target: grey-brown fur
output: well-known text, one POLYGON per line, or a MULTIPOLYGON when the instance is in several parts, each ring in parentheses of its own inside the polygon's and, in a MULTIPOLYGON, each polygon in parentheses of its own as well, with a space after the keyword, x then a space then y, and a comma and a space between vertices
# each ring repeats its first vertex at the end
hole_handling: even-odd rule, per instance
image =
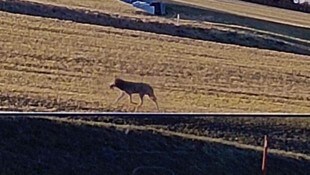
POLYGON ((138 103, 133 102, 132 99, 132 94, 139 94, 141 100, 139 104, 136 108, 135 110, 137 111, 139 107, 141 107, 143 103, 143 98, 146 94, 147 95, 149 96, 151 100, 153 100, 157 108, 158 111, 159 109, 157 102, 157 99, 154 93, 154 91, 152 87, 149 84, 140 82, 134 82, 126 81, 122 79, 118 78, 117 77, 114 81, 114 83, 110 85, 111 90, 112 89, 115 87, 116 87, 122 91, 121 95, 118 97, 114 103, 117 103, 125 94, 125 93, 129 95, 130 103, 136 104, 138 103))

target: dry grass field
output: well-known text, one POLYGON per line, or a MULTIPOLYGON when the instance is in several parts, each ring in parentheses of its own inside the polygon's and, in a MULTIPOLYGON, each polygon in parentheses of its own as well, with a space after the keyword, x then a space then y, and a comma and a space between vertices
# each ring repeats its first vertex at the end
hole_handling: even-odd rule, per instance
POLYGON ((140 11, 140 10, 132 8, 131 5, 124 3, 118 0, 86 0, 88 1, 80 0, 29 0, 32 2, 39 2, 47 4, 51 4, 56 5, 54 4, 69 6, 69 7, 73 7, 86 8, 96 10, 102 10, 106 12, 113 13, 125 14, 130 15, 134 15, 138 14, 135 12, 140 11))
POLYGON ((173 0, 173 2, 179 2, 205 7, 210 9, 224 11, 228 13, 248 17, 270 21, 298 26, 303 26, 309 28, 310 26, 309 18, 309 14, 291 10, 283 9, 262 5, 247 2, 236 0, 225 0, 221 1, 205 0, 173 0))
MULTIPOLYGON (((179 3, 192 5, 207 8, 212 10, 221 11, 227 12, 231 14, 239 15, 244 17, 248 17, 281 23, 294 25, 299 26, 310 27, 309 14, 295 11, 265 6, 236 0, 215 1, 211 0, 164 0, 164 2, 175 3, 179 3)), ((131 15, 136 14, 137 9, 132 8, 131 6, 127 4, 117 0, 90 0, 86 1, 80 0, 29 0, 35 2, 39 2, 64 5, 78 7, 88 8, 110 12, 115 13, 131 15)))
MULTIPOLYGON (((114 75, 137 81, 144 81, 152 84, 159 99, 159 103, 162 111, 211 112, 310 112, 309 94, 310 60, 306 56, 213 43, 163 35, 159 35, 143 32, 88 25, 56 20, 5 13, 1 12, 1 55, 2 61, 0 65, 1 73, 0 79, 1 85, 1 109, 31 110, 106 110, 132 111, 133 107, 126 104, 125 100, 117 106, 110 106, 111 102, 117 97, 118 92, 108 89, 108 85, 113 79, 114 75)), ((147 102, 141 110, 154 111, 153 104, 147 102)))
MULTIPOLYGON (((100 1, 96 0, 36 0, 31 3, 27 1, 7 0, 0 3, 0 110, 31 111, 134 111, 134 106, 128 103, 129 99, 125 98, 116 105, 111 104, 118 97, 119 91, 108 89, 115 75, 133 81, 144 81, 154 86, 161 112, 283 112, 310 113, 310 42, 308 14, 273 8, 236 1, 213 1, 191 0, 196 6, 189 7, 181 2, 169 4, 167 8, 169 13, 164 17, 155 17, 144 14, 128 5, 115 0, 100 1), (178 26, 172 17, 179 12, 183 18, 178 26)), ((239 118, 130 118, 89 118, 85 117, 73 118, 21 118, 0 116, 0 174, 57 174, 62 173, 85 174, 86 172, 94 174, 133 174, 140 166, 140 174, 203 174, 207 172, 215 174, 260 174, 262 137, 267 133, 271 139, 271 153, 267 170, 272 174, 307 174, 309 171, 310 119, 274 118, 245 119, 239 118)), ((156 112, 154 104, 147 97, 140 111, 156 112)), ((139 101, 138 96, 134 96, 134 101, 139 101)))

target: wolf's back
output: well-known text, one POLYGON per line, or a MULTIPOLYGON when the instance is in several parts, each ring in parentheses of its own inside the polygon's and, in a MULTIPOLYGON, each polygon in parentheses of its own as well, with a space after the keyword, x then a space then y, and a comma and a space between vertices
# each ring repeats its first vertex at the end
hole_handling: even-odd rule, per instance
POLYGON ((146 93, 150 93, 153 92, 153 89, 149 84, 145 83, 139 83, 140 89, 142 91, 146 93))

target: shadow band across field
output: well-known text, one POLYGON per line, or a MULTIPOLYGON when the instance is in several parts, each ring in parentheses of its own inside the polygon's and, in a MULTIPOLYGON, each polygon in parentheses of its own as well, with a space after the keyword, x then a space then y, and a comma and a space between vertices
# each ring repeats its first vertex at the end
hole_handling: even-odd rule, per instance
POLYGON ((223 43, 234 44, 251 47, 288 52, 300 54, 310 55, 310 48, 294 43, 289 43, 283 40, 276 39, 271 37, 266 37, 240 32, 225 30, 221 30, 214 28, 207 28, 188 25, 180 25, 178 26, 172 23, 167 23, 155 21, 151 21, 147 19, 142 19, 135 17, 129 17, 104 13, 82 9, 76 9, 60 6, 49 5, 40 3, 26 1, 12 0, 8 0, 4 1, 0 1, 0 10, 8 12, 22 14, 67 20, 83 23, 105 26, 111 26, 117 28, 135 30, 182 37, 195 39, 209 41, 213 41, 223 43))
MULTIPOLYGON (((279 34, 285 36, 290 36, 296 39, 302 39, 308 41, 310 40, 310 26, 306 27, 298 26, 276 22, 263 20, 264 19, 258 19, 250 17, 242 16, 225 12, 198 6, 192 5, 186 5, 181 3, 175 2, 172 0, 165 0, 170 3, 167 6, 168 17, 169 16, 177 14, 177 13, 181 15, 182 19, 204 21, 211 22, 221 24, 233 25, 262 31, 271 32, 275 34, 279 34)), ((310 47, 310 45, 307 46, 310 47)))
MULTIPOLYGON (((226 174, 237 175, 260 174, 261 152, 239 149, 224 145, 193 140, 172 136, 166 136, 149 131, 129 130, 122 130, 111 127, 104 127, 80 124, 76 120, 71 123, 67 123, 50 119, 40 119, 10 116, 12 117, 0 117, 0 174, 17 174, 30 175, 59 174, 87 174, 100 175, 111 174, 130 175, 135 173, 135 175, 146 175, 159 174, 166 175, 174 173, 179 175, 198 174, 226 174)), ((305 175, 310 171, 309 161, 289 158, 270 154, 268 158, 268 173, 273 174, 296 174, 305 175)))

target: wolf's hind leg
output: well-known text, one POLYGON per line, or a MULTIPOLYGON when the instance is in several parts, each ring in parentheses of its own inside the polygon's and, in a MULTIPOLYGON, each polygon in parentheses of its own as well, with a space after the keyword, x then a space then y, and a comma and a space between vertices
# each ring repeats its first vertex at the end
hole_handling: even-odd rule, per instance
POLYGON ((143 104, 143 100, 144 94, 139 94, 140 98, 140 102, 138 106, 136 107, 135 112, 137 112, 137 111, 143 104))

